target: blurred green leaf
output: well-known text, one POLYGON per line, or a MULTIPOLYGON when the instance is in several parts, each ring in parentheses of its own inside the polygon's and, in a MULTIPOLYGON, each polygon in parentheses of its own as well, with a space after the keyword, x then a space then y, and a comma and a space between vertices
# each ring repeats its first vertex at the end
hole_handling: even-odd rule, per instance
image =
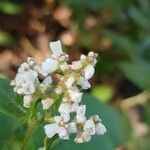
POLYGON ((60 142, 51 149, 53 150, 71 150, 69 149, 74 150, 91 150, 95 149, 104 150, 115 150, 115 148, 114 148, 112 143, 111 142, 107 137, 108 136, 103 135, 105 136, 100 137, 96 136, 93 136, 91 141, 87 143, 83 144, 77 144, 72 140, 74 139, 72 139, 68 141, 62 141, 60 142))
POLYGON ((17 135, 19 131, 18 129, 19 129, 21 125, 19 121, 16 118, 10 117, 1 113, 0 114, 0 149, 1 149, 7 145, 8 145, 8 143, 12 140, 14 140, 17 135))
POLYGON ((150 89, 150 64, 146 62, 123 62, 119 65, 124 74, 134 83, 140 88, 143 89, 150 89))
POLYGON ((102 1, 98 0, 74 0, 76 1, 72 0, 58 0, 65 4, 69 5, 73 8, 80 8, 84 9, 84 8, 96 11, 101 10, 99 9, 107 10, 111 11, 113 14, 116 10, 117 11, 121 10, 121 7, 123 7, 127 6, 130 2, 130 0, 123 1, 117 0, 111 0, 113 1, 105 0, 100 0, 102 1), (115 8, 113 5, 115 2, 115 8))
POLYGON ((10 45, 13 41, 13 40, 12 36, 8 33, 0 30, 0 45, 3 46, 10 45))
POLYGON ((0 3, 0 11, 6 14, 13 15, 21 13, 23 10, 23 6, 20 4, 5 0, 1 0, 0 3))
POLYGON ((114 150, 115 148, 116 147, 124 143, 129 136, 130 134, 128 131, 129 128, 123 120, 118 112, 111 107, 99 101, 95 98, 92 96, 88 94, 85 94, 83 98, 83 104, 86 104, 87 106, 87 116, 90 117, 91 115, 98 114, 101 118, 103 122, 107 129, 107 133, 103 136, 93 136, 91 141, 87 143, 81 144, 77 144, 73 142, 73 139, 72 139, 68 141, 61 141, 59 142, 55 145, 53 147, 54 150, 70 150, 68 149, 77 150, 84 150, 82 149, 91 150, 95 149, 110 150, 114 150))
POLYGON ((93 88, 92 91, 92 95, 94 96, 101 101, 107 102, 108 101, 112 98, 113 94, 113 90, 109 85, 101 84, 103 85, 98 85, 93 88))
POLYGON ((8 80, 1 78, 0 79, 0 112, 6 113, 6 114, 14 116, 21 118, 23 118, 25 113, 24 114, 24 110, 22 106, 17 104, 16 101, 16 96, 14 92, 13 91, 12 87, 10 86, 10 82, 8 80))
POLYGON ((103 32, 104 36, 108 36, 111 40, 113 45, 120 49, 124 51, 127 55, 132 57, 133 55, 133 58, 135 53, 133 52, 135 51, 134 48, 133 43, 128 37, 121 35, 116 34, 111 31, 107 30, 106 30, 104 31, 103 32))
POLYGON ((129 14, 130 16, 136 24, 144 28, 145 29, 149 29, 150 25, 150 19, 148 17, 150 16, 146 17, 142 12, 143 11, 139 11, 141 10, 136 8, 136 7, 131 7, 129 10, 129 14))
POLYGON ((33 134, 30 138, 28 144, 27 143, 26 148, 32 150, 36 150, 41 147, 43 147, 45 135, 44 130, 42 124, 40 127, 39 125, 33 134))

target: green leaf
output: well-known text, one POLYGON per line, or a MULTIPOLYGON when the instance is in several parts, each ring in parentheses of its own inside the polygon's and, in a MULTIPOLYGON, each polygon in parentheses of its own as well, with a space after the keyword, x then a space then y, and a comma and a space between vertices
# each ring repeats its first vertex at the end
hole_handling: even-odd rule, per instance
POLYGON ((150 64, 147 62, 133 62, 135 63, 129 62, 124 62, 119 65, 124 74, 126 75, 128 79, 129 79, 140 88, 143 89, 150 89, 150 64))
POLYGON ((45 135, 43 126, 45 125, 36 125, 33 130, 35 131, 33 131, 34 133, 33 134, 30 138, 28 142, 25 146, 26 146, 26 149, 35 150, 36 150, 41 147, 43 147, 44 143, 44 141, 45 135))
POLYGON ((13 42, 13 40, 12 36, 8 33, 0 30, 0 45, 4 46, 9 45, 13 42))
POLYGON ((77 144, 73 142, 73 139, 72 139, 68 141, 61 141, 56 144, 54 144, 53 149, 56 150, 70 150, 68 149, 77 150, 84 150, 82 149, 91 150, 95 149, 108 150, 114 150, 116 146, 117 147, 125 142, 129 135, 128 131, 129 127, 125 125, 127 124, 125 122, 121 117, 121 116, 116 110, 109 106, 97 100, 97 99, 90 95, 86 94, 83 98, 83 104, 86 104, 87 106, 87 117, 90 117, 91 115, 98 114, 101 118, 103 122, 107 129, 107 133, 105 135, 101 136, 93 136, 91 141, 87 143, 81 144, 77 144))
POLYGON ((20 131, 19 129, 21 126, 20 122, 15 118, 13 117, 8 116, 4 114, 0 113, 0 149, 2 149, 2 148, 7 146, 9 142, 13 141, 20 131))
POLYGON ((104 36, 106 36, 110 38, 114 46, 122 50, 129 56, 133 56, 134 54, 134 47, 132 41, 130 41, 130 39, 128 37, 116 34, 108 30, 104 30, 106 31, 103 31, 104 36))
POLYGON ((111 86, 103 84, 102 85, 98 85, 93 88, 92 91, 92 95, 94 96, 101 101, 107 102, 108 101, 112 98, 113 94, 113 90, 111 86))
POLYGON ((20 4, 14 3, 10 1, 5 1, 7 0, 3 1, 4 0, 0 1, 0 11, 6 14, 13 15, 21 13, 23 10, 23 6, 20 4))
POLYGON ((23 118, 25 113, 23 107, 21 105, 17 104, 16 100, 16 96, 14 92, 13 91, 12 87, 10 85, 9 81, 5 79, 1 78, 0 79, 0 112, 2 112, 9 115, 15 116, 21 118, 23 118))
POLYGON ((100 137, 96 136, 93 136, 92 140, 90 142, 83 144, 77 144, 72 140, 74 139, 72 139, 68 141, 62 141, 57 144, 57 145, 52 148, 52 150, 71 150, 69 149, 74 150, 96 150, 94 149, 99 150, 115 150, 115 148, 113 146, 112 142, 108 140, 110 139, 106 138, 108 137, 104 135, 105 136, 100 137))
POLYGON ((130 16, 136 24, 140 26, 145 29, 148 29, 149 30, 150 23, 149 18, 144 15, 140 10, 135 7, 131 7, 129 10, 129 14, 130 16))

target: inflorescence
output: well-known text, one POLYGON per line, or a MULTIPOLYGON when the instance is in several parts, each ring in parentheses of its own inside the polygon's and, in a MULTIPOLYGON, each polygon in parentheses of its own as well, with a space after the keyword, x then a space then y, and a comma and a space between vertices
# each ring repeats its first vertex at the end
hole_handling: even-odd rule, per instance
POLYGON ((55 42, 50 42, 50 46, 52 53, 51 57, 45 59, 39 66, 33 58, 29 57, 26 62, 21 65, 15 78, 11 83, 12 86, 14 86, 14 91, 18 94, 23 96, 23 106, 29 109, 35 101, 40 100, 44 111, 51 110, 56 102, 56 96, 60 96, 61 100, 57 110, 59 114, 53 116, 49 115, 50 119, 49 118, 49 123, 44 126, 45 133, 48 138, 52 138, 56 134, 62 139, 69 139, 69 134, 74 134, 76 135, 74 140, 76 143, 80 143, 87 142, 91 140, 91 136, 95 134, 102 135, 106 132, 106 129, 98 115, 95 115, 87 119, 85 115, 86 113, 86 105, 80 105, 81 100, 83 95, 82 90, 86 90, 92 87, 88 80, 91 79, 94 74, 95 70, 95 66, 97 61, 96 59, 97 55, 93 51, 89 52, 87 56, 83 55, 80 56, 80 60, 74 61, 70 64, 68 62, 69 56, 62 51, 61 42, 57 41, 55 42))

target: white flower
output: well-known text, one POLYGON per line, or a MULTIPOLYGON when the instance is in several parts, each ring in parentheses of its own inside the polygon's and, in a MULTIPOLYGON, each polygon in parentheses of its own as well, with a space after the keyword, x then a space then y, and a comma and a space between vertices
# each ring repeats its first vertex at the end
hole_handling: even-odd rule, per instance
POLYGON ((69 77, 65 83, 67 88, 70 89, 74 83, 75 82, 75 78, 72 76, 70 77, 69 77))
POLYGON ((45 85, 50 85, 52 83, 52 79, 51 76, 49 76, 45 78, 42 83, 45 85))
POLYGON ((84 130, 91 135, 94 135, 96 131, 95 130, 95 122, 94 124, 93 119, 90 119, 86 121, 84 126, 84 130))
POLYGON ((86 122, 85 111, 86 113, 86 105, 80 105, 77 110, 76 117, 77 122, 82 123, 86 122))
POLYGON ((80 77, 80 78, 77 83, 77 84, 81 86, 82 89, 86 90, 90 88, 91 88, 91 86, 89 82, 83 77, 80 77))
POLYGON ((30 95, 25 95, 23 98, 23 106, 27 108, 30 108, 32 100, 32 96, 30 95))
POLYGON ((37 78, 38 74, 34 71, 32 70, 28 70, 30 71, 20 72, 22 73, 17 73, 15 80, 14 79, 13 84, 15 87, 15 91, 19 94, 31 94, 35 92, 36 87, 38 83, 38 79, 37 78))
POLYGON ((87 57, 86 56, 82 54, 80 57, 81 60, 85 60, 87 57))
POLYGON ((54 116, 54 121, 59 124, 62 120, 62 117, 58 116, 54 116))
POLYGON ((86 132, 85 131, 83 132, 79 132, 76 137, 74 141, 77 143, 81 143, 88 142, 91 140, 91 136, 86 132))
POLYGON ((30 68, 29 64, 25 62, 26 63, 21 64, 20 68, 18 70, 19 73, 29 70, 30 70, 30 68))
POLYGON ((79 92, 75 90, 70 90, 67 92, 69 92, 71 99, 73 102, 78 103, 81 101, 83 93, 79 92))
POLYGON ((55 93, 60 95, 61 93, 62 95, 63 90, 61 86, 59 86, 55 88, 55 93))
POLYGON ((81 69, 83 65, 82 65, 81 61, 73 61, 71 67, 73 70, 77 70, 81 69))
POLYGON ((59 113, 68 114, 71 112, 71 108, 69 104, 70 103, 61 103, 58 110, 59 113))
POLYGON ((54 102, 54 99, 50 98, 48 98, 43 100, 42 101, 43 109, 46 110, 47 110, 51 107, 54 102))
POLYGON ((77 103, 67 102, 62 102, 59 107, 58 112, 61 114, 70 114, 71 112, 75 112, 77 110, 78 106, 78 104, 77 103))
POLYGON ((77 133, 77 127, 75 123, 76 122, 72 122, 68 124, 68 132, 71 133, 77 133))
POLYGON ((41 72, 44 76, 46 76, 51 73, 55 72, 58 68, 58 64, 57 60, 55 60, 51 58, 47 58, 43 63, 42 61, 41 72))
MULTIPOLYGON (((43 111, 49 110, 52 105, 56 106, 58 115, 52 117, 52 112, 49 120, 51 123, 44 126, 45 133, 48 138, 52 138, 56 133, 63 140, 69 139, 70 134, 76 134, 74 142, 79 143, 87 142, 91 140, 91 136, 95 134, 101 135, 105 133, 106 129, 98 115, 94 115, 88 119, 86 117, 86 105, 79 105, 82 99, 82 89, 86 90, 90 88, 91 86, 88 80, 92 77, 95 71, 94 67, 97 61, 96 59, 97 55, 93 52, 89 52, 87 56, 83 55, 80 56, 80 60, 74 61, 70 64, 68 63, 69 55, 63 52, 60 40, 55 42, 50 42, 50 48, 52 52, 52 56, 44 60, 41 64, 37 64, 33 58, 29 57, 26 62, 21 65, 19 69, 15 79, 11 83, 12 86, 14 86, 14 91, 19 94, 23 95, 23 106, 27 108, 31 107, 33 101, 41 103, 43 107, 43 111)), ((36 112, 39 119, 43 116, 43 118, 47 120, 47 113, 40 113, 36 112)))
POLYGON ((89 57, 94 57, 95 55, 96 54, 92 51, 91 50, 88 54, 89 57))
POLYGON ((95 71, 94 66, 89 64, 84 70, 84 73, 85 79, 89 80, 94 74, 95 71))
POLYGON ((61 41, 57 41, 53 42, 50 42, 50 46, 51 50, 56 57, 58 57, 62 54, 63 54, 61 43, 61 41))
POLYGON ((102 121, 99 117, 98 115, 95 115, 90 118, 93 118, 94 122, 97 123, 101 122, 102 121))
POLYGON ((27 58, 27 63, 32 67, 36 64, 34 58, 30 57, 27 58))
POLYGON ((98 134, 99 135, 103 135, 106 131, 106 129, 104 125, 100 122, 95 125, 97 135, 98 134))
POLYGON ((64 71, 68 70, 70 66, 66 63, 68 62, 65 62, 59 65, 59 66, 62 71, 64 71))
POLYGON ((56 123, 52 124, 48 124, 44 126, 45 134, 46 134, 48 138, 52 138, 54 135, 58 133, 59 129, 59 125, 56 123))
POLYGON ((63 120, 64 118, 60 116, 55 116, 54 119, 54 121, 57 123, 49 124, 44 127, 46 135, 48 135, 46 136, 50 138, 52 137, 56 134, 58 134, 58 136, 62 139, 67 140, 65 139, 69 139, 68 124, 63 120))
POLYGON ((68 122, 70 119, 70 114, 68 113, 61 113, 61 115, 60 115, 64 122, 68 122))
POLYGON ((62 127, 59 127, 58 134, 60 138, 65 140, 68 139, 69 139, 69 135, 66 128, 62 127))

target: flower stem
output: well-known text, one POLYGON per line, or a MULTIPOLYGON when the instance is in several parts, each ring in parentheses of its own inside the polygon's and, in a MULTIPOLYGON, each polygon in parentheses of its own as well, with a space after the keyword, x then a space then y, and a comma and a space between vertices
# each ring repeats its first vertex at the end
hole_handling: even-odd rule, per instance
POLYGON ((28 124, 28 130, 27 131, 24 139, 21 146, 21 150, 26 150, 27 146, 27 144, 30 138, 33 134, 36 129, 37 129, 37 128, 35 120, 34 122, 30 122, 30 124, 28 124))
POLYGON ((58 136, 56 134, 54 137, 50 139, 46 137, 45 136, 44 143, 44 150, 51 150, 52 145, 55 140, 56 140, 58 136))

